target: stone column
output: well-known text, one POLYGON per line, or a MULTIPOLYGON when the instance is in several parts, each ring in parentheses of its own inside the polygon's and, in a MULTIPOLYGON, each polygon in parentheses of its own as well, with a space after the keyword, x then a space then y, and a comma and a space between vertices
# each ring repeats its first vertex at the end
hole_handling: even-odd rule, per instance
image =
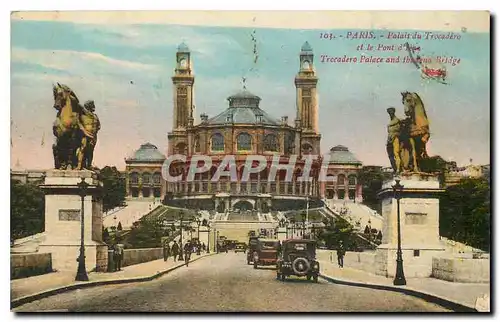
POLYGON ((142 182, 143 182, 142 178, 142 174, 141 173, 138 177, 138 186, 139 190, 138 193, 138 197, 141 198, 143 197, 143 191, 142 182))

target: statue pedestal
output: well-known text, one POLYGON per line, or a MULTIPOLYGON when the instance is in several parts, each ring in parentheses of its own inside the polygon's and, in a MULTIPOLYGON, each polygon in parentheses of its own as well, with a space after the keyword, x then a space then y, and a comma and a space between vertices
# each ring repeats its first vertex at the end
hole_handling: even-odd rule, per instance
POLYGON ((102 183, 98 181, 96 173, 88 170, 51 170, 46 173, 45 182, 41 187, 45 193, 45 229, 46 239, 40 246, 40 252, 50 252, 52 256, 52 268, 59 271, 77 271, 77 259, 80 253, 81 235, 81 203, 80 189, 77 184, 84 178, 86 183, 89 184, 84 201, 84 234, 86 271, 107 271, 107 245, 102 242, 102 200, 100 196, 100 190, 102 183))
MULTIPOLYGON (((439 194, 445 191, 440 186, 437 175, 425 174, 409 174, 400 176, 400 184, 404 186, 401 193, 400 208, 401 243, 404 271, 406 278, 417 277, 430 277, 432 272, 432 257, 441 256, 444 250, 439 240, 439 194)), ((384 220, 382 244, 376 249, 376 274, 394 278, 396 270, 396 256, 398 240, 397 225, 397 204, 392 187, 395 183, 394 179, 383 183, 382 188, 378 195, 382 203, 382 213, 384 220)))

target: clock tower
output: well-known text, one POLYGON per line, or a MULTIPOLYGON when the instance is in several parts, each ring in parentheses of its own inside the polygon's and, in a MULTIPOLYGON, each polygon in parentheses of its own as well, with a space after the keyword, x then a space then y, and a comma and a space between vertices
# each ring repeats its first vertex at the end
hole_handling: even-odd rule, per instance
POLYGON ((301 146, 301 154, 319 154, 319 145, 321 136, 318 127, 318 110, 317 87, 318 80, 314 66, 314 57, 312 48, 308 42, 306 41, 301 48, 299 59, 300 64, 298 73, 295 78, 296 94, 296 103, 297 107, 296 114, 296 127, 302 131, 300 146, 301 146))
POLYGON ((194 78, 192 67, 191 53, 188 47, 185 43, 181 43, 178 47, 176 55, 176 65, 174 73, 172 77, 173 87, 173 117, 172 132, 168 132, 168 154, 189 154, 191 146, 191 136, 194 120, 193 114, 194 106, 193 92, 194 78))
POLYGON ((189 49, 185 43, 181 43, 178 47, 176 55, 176 64, 175 73, 172 79, 174 87, 174 118, 173 130, 184 130, 189 126, 193 126, 193 94, 194 76, 192 72, 192 64, 189 49))

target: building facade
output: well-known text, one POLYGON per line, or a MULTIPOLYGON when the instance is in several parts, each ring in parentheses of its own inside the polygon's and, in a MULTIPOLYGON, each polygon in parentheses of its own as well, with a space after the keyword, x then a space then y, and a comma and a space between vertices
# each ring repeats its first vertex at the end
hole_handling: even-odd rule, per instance
POLYGON ((165 180, 162 179, 162 166, 165 160, 165 156, 160 152, 156 146, 150 143, 145 143, 129 157, 125 159, 126 167, 126 193, 128 198, 164 198, 166 190, 165 185, 165 180))
POLYGON ((341 199, 362 200, 361 186, 357 183, 357 175, 362 165, 345 146, 336 146, 328 153, 327 174, 335 178, 329 182, 318 182, 323 159, 320 148, 321 136, 318 126, 318 79, 314 66, 314 55, 311 47, 306 41, 299 52, 299 65, 294 81, 295 86, 296 114, 292 123, 287 116, 276 118, 266 111, 265 101, 242 86, 242 90, 228 97, 226 109, 211 118, 202 112, 199 124, 194 124, 194 106, 195 76, 192 69, 193 58, 187 44, 179 45, 176 55, 176 68, 172 77, 173 89, 173 103, 172 130, 168 134, 167 156, 184 155, 187 159, 172 162, 168 170, 171 176, 181 176, 181 180, 167 183, 161 174, 164 157, 153 144, 145 144, 131 157, 127 159, 127 192, 130 197, 141 198, 152 195, 166 198, 166 202, 181 207, 192 207, 223 212, 230 210, 255 210, 263 212, 282 209, 305 208, 305 202, 323 199, 341 199), (191 158, 198 155, 210 156, 213 167, 207 172, 195 175, 193 180, 187 180, 191 158), (266 158, 267 166, 260 173, 250 174, 249 180, 242 180, 244 166, 248 155, 258 155, 266 158), (231 155, 235 158, 237 178, 222 177, 216 181, 211 180, 226 155, 231 155), (273 170, 272 159, 279 158, 279 164, 287 164, 296 156, 297 160, 290 180, 286 180, 287 171, 282 168, 273 170), (306 155, 320 156, 311 164, 310 181, 298 180, 304 172, 306 155))

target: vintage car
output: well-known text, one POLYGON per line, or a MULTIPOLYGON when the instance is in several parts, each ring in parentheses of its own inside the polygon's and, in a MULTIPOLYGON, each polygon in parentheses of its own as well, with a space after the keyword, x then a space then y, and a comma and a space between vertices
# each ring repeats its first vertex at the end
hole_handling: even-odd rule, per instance
POLYGON ((246 244, 244 243, 236 243, 234 248, 234 252, 236 253, 241 252, 245 253, 246 249, 246 244))
POLYGON ((276 264, 277 270, 277 279, 285 280, 287 276, 296 275, 294 276, 305 277, 309 280, 312 278, 314 282, 317 282, 320 269, 319 263, 316 259, 316 241, 305 239, 288 239, 290 240, 283 240, 280 254, 276 264))
POLYGON ((259 238, 257 244, 256 248, 253 253, 253 265, 255 270, 259 266, 272 265, 276 265, 277 260, 280 247, 280 243, 279 240, 271 239, 263 239, 259 238))
POLYGON ((247 256, 247 264, 249 265, 253 263, 253 254, 256 249, 258 242, 258 237, 254 236, 250 236, 252 237, 249 237, 248 249, 247 256))

